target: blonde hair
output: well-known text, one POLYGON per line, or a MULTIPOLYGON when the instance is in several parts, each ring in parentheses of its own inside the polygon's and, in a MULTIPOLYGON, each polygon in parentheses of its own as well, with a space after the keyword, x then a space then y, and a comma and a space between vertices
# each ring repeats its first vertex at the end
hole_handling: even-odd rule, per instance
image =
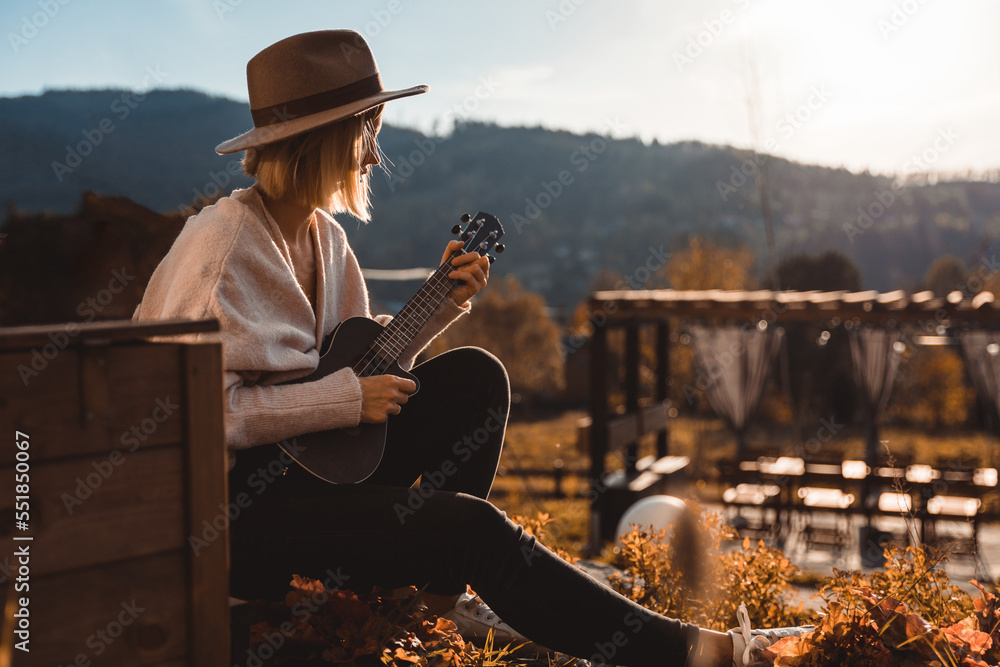
POLYGON ((287 139, 247 149, 242 164, 244 172, 255 180, 268 196, 277 199, 289 197, 294 201, 311 207, 324 209, 334 214, 345 212, 367 222, 370 218, 370 187, 368 174, 362 174, 362 163, 368 153, 382 157, 377 138, 377 129, 383 106, 381 105, 368 111, 287 139))

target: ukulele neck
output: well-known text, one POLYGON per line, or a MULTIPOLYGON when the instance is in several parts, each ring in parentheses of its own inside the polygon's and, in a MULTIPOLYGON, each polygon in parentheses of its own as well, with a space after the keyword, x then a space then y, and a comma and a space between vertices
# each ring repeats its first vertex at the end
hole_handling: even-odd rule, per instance
POLYGON ((446 276, 452 271, 451 259, 461 253, 457 252, 430 276, 417 292, 388 324, 372 345, 372 350, 377 350, 384 359, 397 361, 404 351, 422 329, 450 291, 456 282, 446 276))

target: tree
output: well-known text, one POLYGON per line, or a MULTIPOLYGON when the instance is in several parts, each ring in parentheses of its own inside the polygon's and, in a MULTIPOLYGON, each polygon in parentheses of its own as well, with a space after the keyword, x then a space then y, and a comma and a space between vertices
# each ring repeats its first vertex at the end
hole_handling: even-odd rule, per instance
POLYGON ((966 282, 967 269, 964 262, 953 255, 945 255, 935 260, 930 266, 924 279, 925 288, 933 291, 936 296, 943 297, 956 290, 963 290, 966 282))
POLYGON ((811 290, 830 291, 859 291, 863 288, 860 271, 850 259, 838 251, 831 250, 816 256, 801 254, 785 258, 778 264, 779 285, 767 284, 772 289, 807 291, 811 290))
POLYGON ((440 354, 448 349, 468 345, 478 346, 494 354, 504 363, 509 375, 512 392, 532 396, 548 394, 562 389, 564 385, 564 361, 559 328, 548 316, 544 299, 539 295, 525 291, 515 277, 492 279, 488 288, 476 296, 471 312, 447 329, 431 345, 430 354, 440 354))
POLYGON ((956 427, 965 424, 974 406, 976 392, 965 383, 963 360, 957 353, 950 349, 924 347, 901 365, 890 405, 890 413, 918 426, 934 430, 944 427, 956 427))
MULTIPOLYGON (((821 323, 785 323, 788 371, 785 379, 790 386, 785 392, 799 415, 810 414, 810 419, 832 415, 839 420, 848 420, 853 412, 855 390, 849 344, 845 332, 839 328, 828 330, 821 323)), ((787 257, 779 263, 777 271, 781 290, 860 291, 863 286, 860 272, 851 260, 841 253, 833 250, 817 255, 800 254, 787 257)))
POLYGON ((1000 271, 996 271, 989 274, 985 279, 982 287, 982 291, 987 291, 992 293, 996 299, 1000 299, 1000 271))
POLYGON ((752 269, 755 259, 753 253, 745 247, 731 248, 722 247, 699 237, 693 237, 687 249, 674 254, 663 270, 672 288, 682 290, 729 289, 753 289, 752 269))

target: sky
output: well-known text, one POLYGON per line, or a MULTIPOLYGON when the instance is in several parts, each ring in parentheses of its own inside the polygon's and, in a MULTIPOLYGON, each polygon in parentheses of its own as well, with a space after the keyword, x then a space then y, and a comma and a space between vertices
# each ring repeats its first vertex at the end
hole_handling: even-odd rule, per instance
POLYGON ((491 121, 506 126, 526 125, 668 142, 694 140, 752 148, 808 163, 888 174, 1000 174, 1000 3, 995 0, 446 0, 4 0, 0 9, 0 96, 38 94, 47 89, 121 87, 144 91, 150 88, 190 88, 246 102, 245 64, 256 52, 285 37, 310 30, 349 28, 362 32, 372 46, 387 88, 430 84, 431 93, 388 104, 386 122, 444 134, 456 119, 491 121))

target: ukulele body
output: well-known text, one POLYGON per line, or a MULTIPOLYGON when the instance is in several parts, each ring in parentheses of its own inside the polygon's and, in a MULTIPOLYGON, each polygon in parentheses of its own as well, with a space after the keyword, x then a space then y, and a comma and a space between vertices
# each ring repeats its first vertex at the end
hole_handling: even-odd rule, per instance
MULTIPOLYGON (((476 216, 462 215, 462 221, 469 224, 463 233, 457 224, 452 231, 461 235, 464 247, 454 251, 428 279, 386 327, 367 317, 349 318, 338 325, 321 347, 321 357, 317 369, 309 375, 289 382, 289 384, 314 381, 345 368, 352 368, 359 377, 388 374, 407 378, 419 385, 417 377, 399 367, 398 358, 422 329, 430 317, 455 284, 448 276, 453 269, 451 261, 462 253, 475 252, 485 257, 491 248, 502 253, 503 245, 498 243, 504 232, 499 219, 481 210, 476 216)), ((378 424, 363 423, 354 428, 329 430, 301 435, 277 443, 295 462, 317 477, 331 483, 356 483, 367 479, 377 468, 384 452, 388 422, 378 424)))
MULTIPOLYGON (((278 443, 287 454, 310 473, 330 483, 357 483, 369 477, 377 467, 384 452, 388 422, 376 423, 363 423, 354 428, 329 430, 300 435, 278 443)), ((353 367, 368 354, 375 340, 385 328, 374 320, 363 317, 352 317, 338 324, 324 345, 318 368, 310 375, 288 382, 292 384, 318 380, 346 367, 353 367)), ((360 371, 359 376, 389 374, 413 380, 419 389, 419 381, 415 376, 403 370, 394 359, 384 370, 379 370, 385 363, 371 364, 371 371, 360 371)))

